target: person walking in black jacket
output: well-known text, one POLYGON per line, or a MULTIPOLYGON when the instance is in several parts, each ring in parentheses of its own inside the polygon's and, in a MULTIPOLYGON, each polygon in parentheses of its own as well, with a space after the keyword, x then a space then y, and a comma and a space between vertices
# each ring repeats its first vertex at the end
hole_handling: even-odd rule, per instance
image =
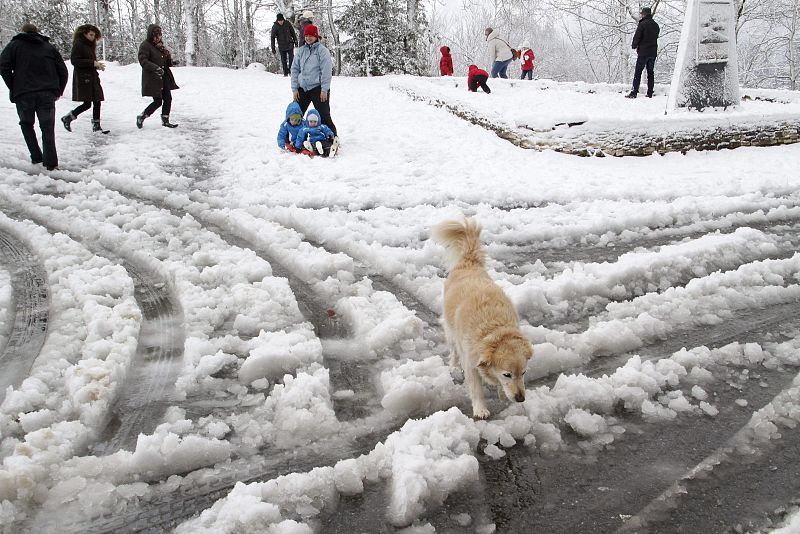
POLYGON ((177 124, 170 123, 169 118, 172 100, 171 91, 179 88, 175 82, 171 69, 174 63, 170 52, 163 43, 161 26, 152 24, 148 26, 146 39, 141 43, 138 53, 138 59, 142 69, 142 96, 148 96, 154 99, 136 119, 136 126, 141 129, 145 120, 161 106, 162 127, 176 128, 177 124))
POLYGON ((104 99, 103 89, 101 85, 98 71, 105 69, 104 63, 97 61, 96 52, 97 43, 102 37, 100 30, 92 24, 83 24, 76 29, 73 36, 73 44, 70 58, 73 68, 72 100, 81 104, 66 115, 61 118, 62 123, 67 131, 71 131, 71 124, 82 112, 87 111, 91 106, 93 110, 92 117, 92 131, 108 134, 110 130, 103 130, 100 124, 101 103, 104 99))
POLYGON ((49 43, 49 37, 40 34, 34 25, 29 23, 22 26, 21 30, 3 50, 0 54, 0 75, 10 90, 10 101, 16 104, 21 129, 33 164, 41 163, 49 170, 57 169, 58 161, 55 140, 55 102, 63 94, 68 78, 68 72, 62 57, 56 48, 49 43), (40 148, 34 127, 36 117, 42 134, 42 148, 40 148))
POLYGON ((271 34, 271 50, 274 55, 276 52, 275 45, 277 40, 283 71, 285 77, 289 75, 294 56, 294 50, 298 45, 298 41, 296 33, 292 25, 285 21, 283 13, 278 13, 275 22, 272 27, 271 34))
POLYGON ((657 54, 657 41, 660 30, 659 26, 653 19, 650 7, 643 7, 640 13, 641 17, 632 41, 632 48, 637 50, 637 60, 633 82, 632 90, 625 98, 636 98, 638 93, 642 75, 642 71, 646 68, 647 72, 647 98, 653 97, 654 85, 654 65, 657 54))

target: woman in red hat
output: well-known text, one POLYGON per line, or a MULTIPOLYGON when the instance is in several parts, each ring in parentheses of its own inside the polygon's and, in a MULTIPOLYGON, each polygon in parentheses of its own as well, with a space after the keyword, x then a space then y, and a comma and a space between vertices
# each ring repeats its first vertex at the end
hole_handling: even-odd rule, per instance
POLYGON ((303 35, 305 44, 297 49, 295 59, 291 67, 291 84, 294 100, 298 102, 304 114, 311 103, 320 114, 322 123, 329 127, 335 134, 337 131, 330 115, 330 105, 329 96, 332 73, 332 62, 330 52, 319 40, 318 28, 312 24, 308 24, 303 31, 303 35))

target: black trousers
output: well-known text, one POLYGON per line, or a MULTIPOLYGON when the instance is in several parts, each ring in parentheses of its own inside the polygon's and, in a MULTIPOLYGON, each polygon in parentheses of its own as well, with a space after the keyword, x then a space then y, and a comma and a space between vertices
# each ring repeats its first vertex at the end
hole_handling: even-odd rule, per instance
POLYGON ((152 115, 159 107, 162 107, 161 114, 164 115, 169 115, 171 110, 172 97, 170 88, 166 85, 167 81, 165 75, 165 86, 162 88, 161 97, 153 97, 153 102, 146 107, 143 113, 148 116, 152 115))
POLYGON ((54 128, 55 124, 55 96, 52 92, 44 91, 39 91, 21 95, 16 98, 16 106, 24 139, 28 148, 32 164, 43 163, 45 167, 54 167, 58 165, 54 128), (34 128, 35 121, 37 117, 42 135, 42 148, 40 148, 34 128))
POLYGON ((280 55, 284 76, 288 76, 290 72, 291 64, 292 66, 294 54, 293 49, 288 50, 280 50, 280 55))
POLYGON ((478 87, 482 88, 485 93, 491 93, 490 89, 486 83, 489 77, 482 75, 476 75, 472 77, 468 90, 473 92, 477 91, 478 87))
POLYGON ((654 90, 654 65, 656 57, 652 56, 647 57, 639 56, 636 64, 633 82, 632 92, 638 94, 643 70, 647 70, 647 81, 648 95, 652 95, 654 90))
POLYGON ((101 101, 86 101, 71 111, 72 115, 76 117, 93 106, 93 111, 92 115, 93 120, 100 120, 101 112, 101 101))
POLYGON ((325 103, 320 100, 321 86, 318 86, 305 92, 302 88, 298 88, 299 96, 299 104, 304 115, 310 104, 313 103, 315 109, 319 112, 322 123, 329 127, 337 135, 337 130, 330 115, 330 90, 328 93, 328 98, 325 103))

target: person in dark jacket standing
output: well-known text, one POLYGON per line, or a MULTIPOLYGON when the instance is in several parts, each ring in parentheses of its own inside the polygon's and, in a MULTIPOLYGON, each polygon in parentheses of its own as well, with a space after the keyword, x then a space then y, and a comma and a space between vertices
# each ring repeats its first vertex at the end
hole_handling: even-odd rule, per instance
POLYGON ((652 98, 654 89, 654 65, 657 54, 657 41, 660 30, 659 25, 653 20, 652 15, 651 8, 647 7, 643 7, 640 13, 641 17, 634 35, 632 43, 632 48, 637 50, 637 60, 636 64, 632 90, 625 98, 636 98, 639 91, 642 73, 646 67, 647 73, 647 97, 652 98))
POLYGON ((453 76, 453 67, 452 58, 449 47, 443 45, 440 49, 442 56, 440 59, 440 76, 453 76))
POLYGON ((89 24, 83 24, 76 29, 73 36, 73 44, 70 59, 73 67, 72 100, 81 104, 66 115, 61 118, 62 123, 67 131, 71 131, 71 123, 83 112, 92 107, 92 131, 107 134, 110 130, 103 130, 100 124, 101 103, 104 99, 103 89, 101 85, 98 71, 106 69, 104 64, 98 61, 96 55, 96 44, 102 37, 100 30, 96 26, 89 24))
POLYGON ((179 125, 169 122, 172 100, 171 91, 179 88, 176 84, 171 69, 174 63, 170 52, 163 44, 161 27, 154 24, 148 26, 146 39, 141 43, 138 53, 138 59, 142 69, 142 96, 148 96, 153 98, 153 102, 147 106, 143 112, 136 119, 136 126, 141 129, 145 120, 161 106, 161 113, 162 125, 173 129, 179 125))
POLYGON ((297 24, 298 30, 299 35, 303 36, 306 25, 313 25, 313 21, 314 15, 313 11, 309 10, 305 10, 297 20, 297 24))
POLYGON ((49 43, 49 38, 40 34, 34 25, 29 23, 22 26, 21 30, 3 50, 0 54, 0 75, 10 90, 10 101, 16 104, 21 129, 33 164, 41 163, 49 170, 57 169, 58 161, 55 140, 55 101, 63 94, 68 78, 68 72, 62 57, 56 48, 49 43), (34 127, 36 117, 42 134, 42 148, 40 148, 34 127))
POLYGON ((275 45, 277 40, 284 77, 288 76, 290 71, 294 56, 294 50, 298 45, 297 35, 292 25, 286 22, 283 13, 278 13, 275 22, 272 27, 271 34, 271 50, 274 55, 276 51, 275 45))

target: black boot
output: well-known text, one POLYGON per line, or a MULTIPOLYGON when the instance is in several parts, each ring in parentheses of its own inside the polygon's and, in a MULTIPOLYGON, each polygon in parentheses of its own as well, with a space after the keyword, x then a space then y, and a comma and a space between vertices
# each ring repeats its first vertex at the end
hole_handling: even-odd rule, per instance
POLYGON ((100 132, 104 134, 108 134, 111 130, 105 130, 101 127, 99 118, 98 120, 93 119, 92 122, 92 131, 95 132, 100 132))
POLYGON ((630 93, 625 96, 625 98, 633 99, 637 98, 637 92, 635 91, 631 91, 630 93))
POLYGON ((143 112, 143 113, 137 116, 136 119, 136 124, 137 128, 142 129, 144 121, 149 115, 143 112))
POLYGON ((174 128, 178 127, 178 124, 174 124, 169 122, 169 115, 163 114, 161 116, 162 122, 162 126, 170 128, 174 128))
POLYGON ((62 123, 67 131, 71 132, 71 122, 77 118, 72 112, 71 112, 66 115, 62 117, 61 118, 62 123))

